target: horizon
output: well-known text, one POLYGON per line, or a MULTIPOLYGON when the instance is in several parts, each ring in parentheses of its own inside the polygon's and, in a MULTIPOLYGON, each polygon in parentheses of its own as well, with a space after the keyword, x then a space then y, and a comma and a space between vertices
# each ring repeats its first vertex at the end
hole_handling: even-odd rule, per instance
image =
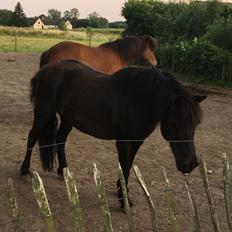
POLYGON ((36 2, 29 0, 0 0, 0 9, 4 9, 14 11, 15 6, 19 1, 27 18, 28 17, 36 17, 42 15, 42 14, 47 15, 49 9, 55 9, 59 11, 63 14, 65 10, 69 10, 73 8, 77 8, 80 14, 79 18, 87 18, 89 14, 95 11, 102 17, 106 18, 109 22, 120 21, 125 21, 124 17, 121 16, 121 10, 123 5, 126 0, 118 0, 114 1, 102 0, 95 1, 89 0, 69 0, 65 2, 58 2, 53 0, 49 1, 43 0, 36 2))

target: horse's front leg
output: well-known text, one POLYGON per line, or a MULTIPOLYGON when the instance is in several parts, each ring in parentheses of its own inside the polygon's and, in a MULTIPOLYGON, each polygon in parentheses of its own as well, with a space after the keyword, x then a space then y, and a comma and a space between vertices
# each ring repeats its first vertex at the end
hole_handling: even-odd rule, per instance
MULTIPOLYGON (((120 164, 123 172, 126 183, 126 186, 128 186, 128 181, 130 173, 130 170, 132 166, 135 156, 140 146, 142 145, 143 141, 127 141, 125 142, 121 141, 117 141, 116 143, 119 159, 120 164)), ((117 183, 117 188, 118 198, 121 205, 121 208, 124 208, 124 202, 122 190, 120 182, 120 180, 118 180, 117 183)), ((129 199, 129 203, 132 208, 133 204, 129 199)), ((127 187, 127 191, 129 192, 129 190, 127 187)))

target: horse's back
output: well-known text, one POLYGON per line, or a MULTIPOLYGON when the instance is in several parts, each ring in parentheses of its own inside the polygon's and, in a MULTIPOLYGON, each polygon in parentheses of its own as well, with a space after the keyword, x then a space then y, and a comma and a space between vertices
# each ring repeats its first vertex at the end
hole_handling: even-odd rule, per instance
POLYGON ((43 53, 42 54, 40 60, 40 68, 49 63, 50 63, 61 60, 70 59, 79 60, 83 60, 84 62, 85 58, 84 57, 91 52, 92 53, 94 49, 82 44, 75 42, 67 41, 63 41, 61 42, 56 44, 43 53))

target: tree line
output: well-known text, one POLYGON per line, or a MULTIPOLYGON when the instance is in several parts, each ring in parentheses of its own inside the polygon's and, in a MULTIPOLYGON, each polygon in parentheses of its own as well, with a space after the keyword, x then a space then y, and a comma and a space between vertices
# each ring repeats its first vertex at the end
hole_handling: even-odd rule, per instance
POLYGON ((8 10, 0 9, 0 25, 6 26, 10 26, 23 27, 32 26, 37 19, 40 18, 45 22, 51 23, 58 25, 62 29, 65 21, 68 20, 73 24, 73 28, 81 27, 104 28, 110 28, 108 27, 117 28, 125 28, 126 25, 125 22, 110 22, 105 18, 100 16, 97 12, 92 12, 87 18, 79 19, 80 14, 78 8, 73 8, 69 10, 65 10, 63 14, 59 11, 55 9, 49 9, 47 15, 42 15, 34 17, 27 17, 24 12, 21 3, 18 1, 13 11, 8 10))
POLYGON ((201 76, 206 77, 212 80, 228 80, 232 81, 232 3, 223 3, 216 0, 206 1, 191 1, 190 3, 180 2, 162 2, 158 0, 129 0, 123 5, 122 14, 126 20, 127 26, 123 33, 125 35, 142 35, 147 34, 153 36, 158 39, 159 45, 157 52, 160 67, 176 72, 187 73, 197 76, 201 76))

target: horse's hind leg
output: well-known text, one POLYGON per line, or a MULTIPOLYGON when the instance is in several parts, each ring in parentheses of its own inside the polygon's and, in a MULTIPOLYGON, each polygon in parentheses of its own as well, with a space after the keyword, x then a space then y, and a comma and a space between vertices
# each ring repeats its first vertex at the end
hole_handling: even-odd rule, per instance
POLYGON ((30 166, 30 162, 32 151, 33 148, 38 138, 38 135, 34 127, 33 126, 29 133, 28 137, 27 146, 27 150, 25 158, 22 165, 21 166, 20 174, 22 175, 26 175, 30 174, 30 170, 29 172, 30 166))
POLYGON ((30 174, 30 163, 32 151, 38 139, 39 135, 43 129, 46 124, 47 120, 47 117, 43 117, 41 116, 39 117, 35 117, 33 123, 33 125, 28 135, 27 145, 27 149, 25 157, 23 162, 21 166, 20 173, 22 175, 26 175, 30 174))
POLYGON ((34 119, 33 125, 28 135, 27 145, 27 149, 25 157, 23 162, 21 166, 20 174, 23 175, 25 175, 30 174, 30 170, 29 172, 30 167, 30 163, 32 151, 34 146, 37 141, 39 132, 38 130, 38 126, 35 120, 34 119))
POLYGON ((61 121, 60 126, 57 133, 56 139, 57 147, 57 151, 59 166, 57 170, 58 175, 63 175, 63 168, 67 167, 67 164, 65 154, 65 145, 67 138, 68 134, 70 133, 72 129, 72 125, 70 125, 61 115, 61 121))

